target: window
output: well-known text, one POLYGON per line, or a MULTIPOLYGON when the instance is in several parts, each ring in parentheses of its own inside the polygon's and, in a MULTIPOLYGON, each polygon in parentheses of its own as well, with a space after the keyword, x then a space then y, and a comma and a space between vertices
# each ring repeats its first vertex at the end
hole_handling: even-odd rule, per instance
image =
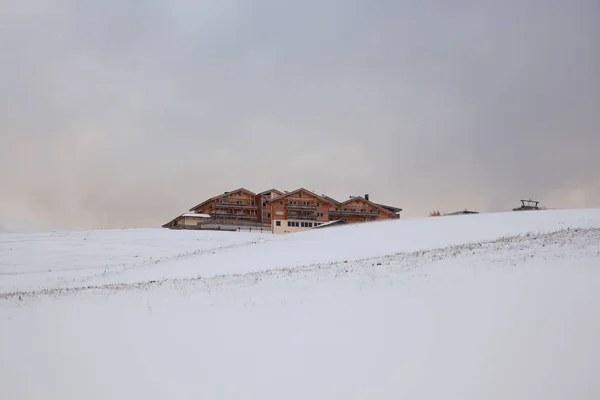
POLYGON ((309 222, 308 225, 308 227, 313 227, 313 223, 311 222, 309 222))
POLYGON ((254 206, 254 201, 251 201, 251 205, 254 206))
POLYGON ((280 205, 283 205, 283 201, 281 199, 280 201, 280 205))
POLYGON ((268 212, 267 217, 270 218, 271 216, 270 212, 269 214, 268 212))
POLYGON ((281 226, 281 221, 276 221, 276 226, 281 226))
POLYGON ((319 207, 320 205, 319 201, 318 203, 317 201, 316 206, 319 207))

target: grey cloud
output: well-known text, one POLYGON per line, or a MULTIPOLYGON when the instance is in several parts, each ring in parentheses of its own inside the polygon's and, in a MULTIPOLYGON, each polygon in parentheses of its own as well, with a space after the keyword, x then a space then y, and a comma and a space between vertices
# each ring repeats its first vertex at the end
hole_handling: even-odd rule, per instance
POLYGON ((313 1, 291 4, 273 1, 245 2, 65 2, 58 7, 2 6, 0 21, 0 61, 4 67, 0 85, 0 222, 20 220, 44 227, 98 228, 103 227, 157 226, 208 196, 240 186, 255 190, 303 186, 341 198, 370 192, 375 199, 403 207, 408 215, 426 215, 432 208, 447 211, 467 207, 487 211, 510 209, 523 196, 537 196, 547 207, 600 206, 599 158, 600 98, 600 7, 596 1, 415 2, 313 1))

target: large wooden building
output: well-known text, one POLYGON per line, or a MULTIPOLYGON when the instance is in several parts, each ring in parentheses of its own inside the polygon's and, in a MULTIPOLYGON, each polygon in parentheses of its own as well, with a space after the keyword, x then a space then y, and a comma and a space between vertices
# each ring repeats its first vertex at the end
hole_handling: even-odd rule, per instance
POLYGON ((314 228, 333 221, 340 221, 344 223, 359 223, 398 218, 402 209, 375 203, 369 200, 369 195, 352 197, 342 203, 326 195, 319 195, 303 188, 288 192, 272 189, 256 194, 244 188, 240 188, 210 198, 190 209, 190 213, 182 214, 163 226, 164 228, 181 229, 256 230, 262 231, 267 229, 276 234, 295 232, 314 228))

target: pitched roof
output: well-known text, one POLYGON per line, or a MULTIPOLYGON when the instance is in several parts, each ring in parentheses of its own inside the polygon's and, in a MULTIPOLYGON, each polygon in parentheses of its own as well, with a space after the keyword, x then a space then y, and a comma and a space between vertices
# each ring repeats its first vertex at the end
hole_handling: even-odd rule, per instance
POLYGON ((356 196, 349 199, 341 203, 340 206, 342 206, 345 204, 355 201, 360 200, 372 206, 380 209, 387 213, 393 214, 399 211, 401 211, 401 209, 396 208, 375 203, 371 202, 370 200, 366 200, 364 197, 360 196, 356 196))
POLYGON ((280 200, 286 197, 296 194, 300 192, 305 192, 325 202, 326 203, 332 203, 333 199, 329 199, 325 197, 318 195, 317 194, 313 192, 303 188, 299 188, 291 192, 286 193, 280 196, 274 198, 267 201, 267 203, 269 203, 280 200))
POLYGON ((384 205, 376 203, 373 203, 379 206, 387 209, 395 213, 403 211, 402 210, 402 208, 393 207, 393 206, 384 205))
POLYGON ((340 205, 341 203, 341 202, 326 195, 322 195, 322 197, 328 200, 332 203, 336 205, 340 205))
POLYGON ((258 193, 257 196, 258 196, 274 192, 280 194, 278 195, 283 195, 284 193, 276 189, 271 189, 258 193))
POLYGON ((214 200, 216 200, 226 196, 230 194, 242 191, 247 193, 253 196, 256 196, 256 194, 244 188, 238 188, 238 189, 231 191, 226 192, 224 193, 210 198, 190 209, 189 211, 193 211, 214 200))

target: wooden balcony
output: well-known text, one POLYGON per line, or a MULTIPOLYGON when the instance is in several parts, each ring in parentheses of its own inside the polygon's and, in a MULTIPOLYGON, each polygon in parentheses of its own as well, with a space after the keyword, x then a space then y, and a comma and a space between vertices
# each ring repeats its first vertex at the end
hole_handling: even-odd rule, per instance
POLYGON ((317 207, 316 203, 306 204, 302 204, 300 203, 296 204, 292 204, 288 203, 287 206, 288 209, 293 210, 291 209, 298 210, 313 210, 317 209, 317 207))
POLYGON ((365 211, 355 210, 357 211, 343 210, 330 210, 328 215, 335 216, 347 216, 368 217, 376 217, 380 214, 377 212, 365 211))
POLYGON ((318 216, 314 215, 310 215, 292 214, 288 214, 287 219, 290 220, 316 220, 318 216))
POLYGON ((235 219, 254 220, 258 220, 258 215, 240 214, 226 213, 220 212, 210 213, 211 216, 216 218, 231 219, 235 219))
POLYGON ((219 209, 258 209, 258 205, 253 205, 249 202, 239 202, 241 203, 233 202, 222 202, 224 203, 217 202, 216 204, 216 208, 219 209))

